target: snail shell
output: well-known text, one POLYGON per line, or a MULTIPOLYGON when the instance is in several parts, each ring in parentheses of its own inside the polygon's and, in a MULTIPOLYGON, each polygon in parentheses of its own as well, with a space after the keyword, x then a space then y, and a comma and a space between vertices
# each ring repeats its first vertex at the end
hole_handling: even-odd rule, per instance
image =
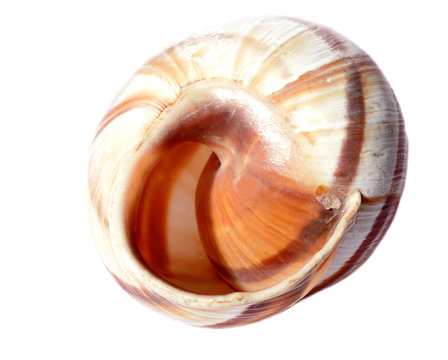
POLYGON ((89 173, 91 220, 95 240, 106 267, 125 290, 156 309, 195 325, 221 327, 251 323, 280 312, 304 297, 336 283, 349 275, 365 262, 383 237, 395 214, 404 185, 407 157, 407 142, 399 105, 386 79, 368 55, 342 36, 322 26, 291 18, 264 18, 230 26, 187 39, 146 62, 116 98, 100 125, 92 146, 89 173))

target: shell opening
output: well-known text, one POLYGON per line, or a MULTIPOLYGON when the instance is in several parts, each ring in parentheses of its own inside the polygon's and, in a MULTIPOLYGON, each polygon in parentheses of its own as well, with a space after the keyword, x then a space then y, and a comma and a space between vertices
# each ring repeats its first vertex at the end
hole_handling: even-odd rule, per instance
POLYGON ((135 214, 130 223, 135 250, 151 270, 170 284, 191 292, 207 295, 221 295, 233 292, 252 292, 275 286, 305 267, 330 239, 343 213, 340 198, 326 194, 316 197, 315 188, 304 181, 302 161, 297 155, 301 152, 283 120, 284 114, 253 92, 237 84, 215 80, 196 84, 186 89, 174 107, 164 114, 165 126, 153 147, 147 152, 161 155, 151 165, 145 164, 145 155, 140 160, 141 166, 150 169, 148 173, 137 171, 134 175, 142 190, 134 199, 135 214))

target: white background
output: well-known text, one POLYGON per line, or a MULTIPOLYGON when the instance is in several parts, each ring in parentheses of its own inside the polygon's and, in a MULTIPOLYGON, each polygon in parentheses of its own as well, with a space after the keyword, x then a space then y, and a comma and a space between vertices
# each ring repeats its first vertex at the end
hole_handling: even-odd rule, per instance
POLYGON ((287 359, 448 359, 447 270, 448 239, 447 150, 448 96, 446 11, 442 7, 443 1, 282 1, 257 1, 255 6, 241 0, 211 1, 146 1, 117 2, 1 1, 0 13, 0 359, 163 359, 168 358, 287 359), (224 22, 256 15, 285 15, 302 18, 332 27, 352 40, 368 52, 381 67, 396 93, 403 110, 410 147, 407 185, 396 219, 377 251, 362 268, 345 281, 306 300, 276 317, 245 327, 222 330, 192 328, 164 317, 139 304, 118 286, 103 267, 88 229, 86 174, 89 146, 97 125, 118 91, 146 59, 190 34, 224 22))

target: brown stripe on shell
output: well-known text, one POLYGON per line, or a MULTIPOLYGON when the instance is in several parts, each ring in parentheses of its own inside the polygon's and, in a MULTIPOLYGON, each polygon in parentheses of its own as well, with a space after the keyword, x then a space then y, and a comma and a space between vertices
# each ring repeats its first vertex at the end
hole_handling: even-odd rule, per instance
MULTIPOLYGON (((303 91, 320 83, 323 79, 333 75, 341 70, 345 70, 348 79, 346 95, 347 99, 347 104, 348 124, 346 128, 347 135, 342 146, 338 164, 334 174, 335 179, 334 182, 339 188, 342 184, 344 189, 338 189, 348 191, 351 184, 356 177, 358 167, 364 139, 365 115, 365 109, 362 78, 361 74, 363 66, 368 65, 373 63, 367 55, 360 55, 358 56, 341 58, 301 75, 298 79, 285 85, 283 88, 277 91, 270 96, 272 100, 277 101, 293 92, 303 91)), ((329 30, 323 27, 315 25, 305 21, 298 21, 308 25, 328 46, 334 50, 339 52, 343 55, 347 53, 347 49, 343 42, 329 30)))
POLYGON ((356 177, 358 167, 364 139, 365 115, 365 109, 362 78, 360 73, 361 71, 361 66, 366 60, 363 56, 353 57, 349 57, 349 50, 345 43, 346 40, 325 27, 304 21, 308 26, 318 36, 333 50, 338 52, 347 59, 351 59, 352 64, 347 70, 348 79, 347 86, 347 112, 348 116, 347 135, 344 141, 340 155, 339 161, 334 176, 335 178, 334 183, 338 185, 343 184, 343 190, 348 191, 350 186, 356 177))
POLYGON ((346 80, 351 68, 353 68, 355 62, 359 68, 360 67, 366 65, 372 64, 372 61, 366 56, 359 56, 355 57, 349 57, 338 59, 307 72, 302 75, 296 80, 288 83, 281 89, 267 96, 272 100, 279 104, 283 103, 283 100, 302 92, 308 91, 317 87, 328 86, 328 78, 332 78, 332 85, 334 85, 335 81, 346 80))
MULTIPOLYGON (((364 140, 365 116, 365 109, 362 78, 361 73, 362 64, 373 63, 367 56, 362 55, 357 57, 348 57, 337 60, 332 63, 324 65, 322 68, 326 70, 340 63, 344 64, 345 60, 352 63, 347 68, 348 81, 347 86, 347 112, 348 116, 347 135, 343 143, 338 164, 334 174, 333 184, 342 191, 348 191, 351 185, 356 177, 364 140)), ((346 47, 333 33, 325 28, 311 24, 310 27, 333 49, 342 53, 346 53, 346 47)), ((355 268, 349 268, 352 258, 339 271, 310 292, 311 294, 335 282, 337 277, 339 277, 347 271, 353 272, 355 268)), ((289 83, 284 88, 273 94, 272 98, 283 96, 298 84, 289 83)), ((302 81, 311 87, 313 85, 311 80, 315 74, 312 71, 301 76, 302 81)), ((361 247, 357 250, 358 256, 366 250, 361 247)), ((299 82, 300 78, 295 81, 299 82)))
MULTIPOLYGON (((382 237, 389 227, 397 209, 402 187, 396 193, 388 196, 369 234, 349 260, 335 273, 312 290, 307 296, 317 292, 340 281, 352 273, 365 262, 379 243, 378 238, 382 237)), ((358 113, 363 113, 363 124, 365 124, 364 101, 362 103, 362 111, 360 100, 362 98, 362 84, 359 72, 356 73, 352 73, 351 79, 358 84, 351 88, 352 94, 352 100, 348 110, 350 122, 353 124, 350 132, 350 123, 348 128, 349 132, 344 144, 341 159, 344 159, 344 153, 349 156, 346 161, 339 162, 338 167, 335 173, 335 181, 346 181, 348 176, 352 172, 351 181, 343 183, 346 190, 356 176, 356 172, 360 159, 360 154, 362 150, 363 134, 361 139, 361 129, 357 127, 356 122, 350 112, 350 108, 356 111, 356 107, 360 109, 358 113), (355 149, 357 155, 352 153, 351 149, 355 149), (355 161, 352 165, 349 160, 350 158, 355 161), (353 140, 349 144, 350 138, 350 134, 353 140), (361 96, 356 96, 357 91, 361 96)), ((400 109, 398 107, 399 119, 399 139, 397 161, 393 182, 390 189, 404 184, 396 178, 404 179, 404 173, 406 165, 406 141, 404 133, 404 124, 400 109)), ((316 28, 317 33, 321 34, 323 38, 330 46, 343 52, 346 50, 345 46, 331 32, 324 28, 311 25, 316 28)), ((378 201, 380 199, 369 199, 363 198, 362 204, 367 204, 378 201)), ((347 98, 350 99, 349 93, 347 98)), ((398 104, 395 97, 395 102, 398 104)))
POLYGON ((362 203, 365 205, 376 205, 385 202, 387 198, 387 196, 383 196, 369 197, 362 196, 362 203))
POLYGON ((379 244, 379 239, 383 236, 390 226, 398 208, 404 185, 406 173, 407 155, 407 141, 404 126, 404 122, 400 108, 398 107, 398 103, 395 98, 399 120, 399 130, 397 150, 397 159, 392 182, 389 193, 378 215, 375 220, 374 224, 366 238, 362 243, 357 250, 343 266, 335 273, 313 289, 308 295, 311 295, 342 280, 351 274, 367 260, 379 244))
POLYGON ((134 233, 134 246, 141 255, 145 262, 151 269, 162 277, 170 275, 169 264, 169 256, 167 246, 167 236, 166 232, 169 209, 169 204, 172 191, 185 165, 197 151, 200 145, 197 143, 185 143, 181 148, 174 149, 164 158, 160 161, 151 173, 142 192, 134 233))
POLYGON ((104 129, 106 127, 117 118, 121 115, 133 109, 140 108, 149 108, 156 109, 161 113, 168 105, 160 102, 160 99, 154 96, 147 96, 135 96, 130 99, 123 102, 119 104, 110 110, 105 116, 102 121, 99 125, 94 139, 95 140, 104 129))
POLYGON ((332 50, 337 51, 342 53, 346 51, 348 49, 347 48, 343 41, 338 37, 332 31, 327 28, 320 25, 313 24, 306 22, 304 22, 308 24, 308 28, 311 30, 323 40, 332 50))
POLYGON ((337 185, 343 184, 344 188, 347 190, 356 177, 358 166, 360 161, 360 157, 364 140, 365 114, 363 87, 361 76, 357 65, 354 65, 348 69, 347 96, 347 109, 348 117, 347 134, 342 147, 338 164, 334 174, 334 183, 337 185))
POLYGON ((348 190, 356 175, 360 159, 364 137, 365 115, 365 109, 362 78, 360 72, 360 66, 366 62, 372 62, 366 57, 361 55, 356 57, 349 57, 347 46, 342 39, 332 31, 325 27, 305 21, 302 21, 333 50, 339 52, 346 59, 351 61, 351 65, 347 69, 348 82, 347 83, 347 112, 348 116, 347 135, 344 141, 340 155, 339 162, 335 171, 334 175, 336 183, 343 182, 345 190, 348 190))
POLYGON ((290 242, 289 244, 273 255, 262 260, 261 263, 245 268, 230 268, 218 263, 211 258, 210 261, 220 274, 226 274, 229 276, 235 277, 244 282, 261 281, 272 277, 293 263, 306 258, 305 254, 310 254, 310 251, 304 251, 305 247, 304 243, 309 246, 313 245, 322 237, 328 235, 332 227, 338 220, 336 214, 333 210, 328 210, 322 209, 319 215, 308 224, 297 237, 297 239, 290 242), (253 270, 258 269, 258 271, 253 270))

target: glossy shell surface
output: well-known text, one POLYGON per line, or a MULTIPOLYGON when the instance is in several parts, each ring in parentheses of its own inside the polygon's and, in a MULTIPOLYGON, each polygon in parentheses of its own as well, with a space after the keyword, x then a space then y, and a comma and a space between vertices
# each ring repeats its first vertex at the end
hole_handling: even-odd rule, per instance
POLYGON ((329 28, 292 18, 263 18, 226 26, 189 38, 147 61, 123 89, 100 124, 92 145, 89 172, 91 222, 95 240, 106 267, 125 290, 154 308, 194 325, 214 327, 234 326, 254 322, 284 310, 303 298, 345 278, 366 261, 385 234, 395 214, 404 185, 407 157, 407 141, 399 105, 386 79, 371 58, 354 44, 329 28))

